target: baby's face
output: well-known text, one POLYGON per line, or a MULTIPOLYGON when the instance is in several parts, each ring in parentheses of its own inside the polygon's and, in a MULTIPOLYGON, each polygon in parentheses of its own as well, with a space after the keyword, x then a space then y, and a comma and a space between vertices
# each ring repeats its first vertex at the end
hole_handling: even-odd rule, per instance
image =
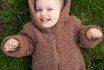
POLYGON ((36 10, 37 18, 40 19, 38 20, 42 22, 41 23, 44 27, 48 28, 49 27, 53 27, 57 22, 58 21, 61 10, 61 5, 59 1, 60 0, 37 0, 36 3, 36 10))

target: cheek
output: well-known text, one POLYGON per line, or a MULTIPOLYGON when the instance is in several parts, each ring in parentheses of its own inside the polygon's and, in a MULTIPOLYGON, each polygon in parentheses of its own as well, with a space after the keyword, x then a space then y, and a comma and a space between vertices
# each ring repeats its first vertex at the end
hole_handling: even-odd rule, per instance
POLYGON ((59 13, 53 13, 55 14, 51 14, 51 18, 55 20, 58 20, 60 15, 59 13))
POLYGON ((38 13, 36 13, 37 18, 39 19, 40 14, 38 13))
POLYGON ((60 10, 57 10, 53 12, 52 17, 54 17, 54 19, 58 19, 60 15, 60 10))

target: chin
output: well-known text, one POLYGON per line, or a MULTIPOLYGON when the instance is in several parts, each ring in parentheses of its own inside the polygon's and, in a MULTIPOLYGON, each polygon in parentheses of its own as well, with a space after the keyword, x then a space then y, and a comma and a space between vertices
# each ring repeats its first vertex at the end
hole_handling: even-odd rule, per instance
POLYGON ((55 26, 53 25, 42 25, 47 28, 55 26))

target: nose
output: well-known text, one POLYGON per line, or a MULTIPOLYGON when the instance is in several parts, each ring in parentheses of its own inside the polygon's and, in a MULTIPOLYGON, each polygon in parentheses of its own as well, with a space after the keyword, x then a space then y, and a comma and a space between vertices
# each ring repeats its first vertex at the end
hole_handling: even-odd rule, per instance
POLYGON ((46 16, 47 15, 47 11, 43 10, 41 13, 41 16, 46 16))

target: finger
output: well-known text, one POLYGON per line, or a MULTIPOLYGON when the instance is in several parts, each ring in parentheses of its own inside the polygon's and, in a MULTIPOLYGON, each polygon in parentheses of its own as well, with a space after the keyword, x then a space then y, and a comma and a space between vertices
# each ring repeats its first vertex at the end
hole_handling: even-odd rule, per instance
POLYGON ((18 41, 14 39, 11 40, 11 45, 15 47, 19 46, 18 45, 18 41))
POLYGON ((9 52, 7 51, 11 51, 17 48, 7 43, 4 45, 4 51, 9 52))
POLYGON ((12 46, 17 47, 18 45, 18 41, 13 41, 12 44, 12 46))
POLYGON ((4 51, 8 52, 10 50, 8 46, 4 46, 4 51))
POLYGON ((18 47, 18 41, 14 40, 15 39, 11 39, 7 41, 6 44, 8 46, 14 47, 18 47))

